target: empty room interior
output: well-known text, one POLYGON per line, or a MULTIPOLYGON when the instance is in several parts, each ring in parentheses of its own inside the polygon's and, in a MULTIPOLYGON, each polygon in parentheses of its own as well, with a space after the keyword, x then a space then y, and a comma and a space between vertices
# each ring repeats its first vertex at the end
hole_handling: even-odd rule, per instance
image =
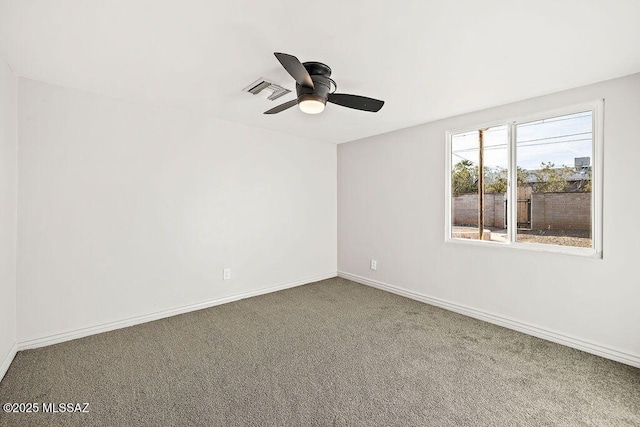
POLYGON ((640 197, 632 190, 640 186, 640 1, 334 1, 307 3, 290 0, 150 1, 0 0, 0 404, 0 426, 575 426, 640 426, 640 281, 638 277, 640 197))

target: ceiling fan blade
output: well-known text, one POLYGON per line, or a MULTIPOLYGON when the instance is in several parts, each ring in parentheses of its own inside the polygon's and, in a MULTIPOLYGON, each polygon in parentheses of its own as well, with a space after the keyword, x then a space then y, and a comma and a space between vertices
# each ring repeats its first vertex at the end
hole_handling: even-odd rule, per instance
POLYGON ((296 105, 297 105, 297 99, 293 99, 293 100, 287 102, 279 105, 263 113, 264 114, 275 114, 290 108, 296 105))
POLYGON ((314 84, 308 72, 299 60, 294 56, 288 54, 275 52, 274 54, 279 61, 286 70, 296 81, 299 85, 304 86, 310 88, 314 88, 314 84))
POLYGON ((328 101, 342 106, 363 111, 376 112, 380 110, 384 104, 384 101, 356 95, 337 93, 329 94, 328 101))

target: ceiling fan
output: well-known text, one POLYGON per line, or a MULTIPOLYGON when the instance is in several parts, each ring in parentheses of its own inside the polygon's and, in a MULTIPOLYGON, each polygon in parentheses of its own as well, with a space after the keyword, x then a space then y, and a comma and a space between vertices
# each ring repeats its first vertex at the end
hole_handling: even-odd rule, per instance
POLYGON ((294 56, 288 54, 275 52, 274 54, 285 69, 296 81, 297 98, 268 110, 263 114, 275 114, 290 108, 297 104, 301 111, 310 114, 317 114, 323 111, 327 102, 362 111, 377 112, 383 107, 384 101, 357 95, 336 93, 337 85, 330 77, 331 73, 331 68, 321 62, 308 62, 302 63, 294 56))

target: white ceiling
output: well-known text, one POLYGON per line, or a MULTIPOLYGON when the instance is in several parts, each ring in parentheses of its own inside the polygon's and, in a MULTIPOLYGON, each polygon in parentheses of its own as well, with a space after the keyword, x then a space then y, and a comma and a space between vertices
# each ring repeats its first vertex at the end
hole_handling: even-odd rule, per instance
POLYGON ((340 0, 310 1, 290 0, 103 0, 0 0, 0 40, 10 66, 18 76, 125 99, 197 111, 240 123, 338 143, 624 75, 640 72, 640 0, 440 0, 386 1, 340 0), (329 64, 340 91, 386 100, 386 104, 379 113, 360 112, 332 104, 319 116, 308 116, 294 108, 273 116, 262 112, 294 97, 289 95, 272 102, 240 90, 262 76, 295 91, 293 80, 273 56, 274 51, 289 53, 304 61, 315 60, 329 64))

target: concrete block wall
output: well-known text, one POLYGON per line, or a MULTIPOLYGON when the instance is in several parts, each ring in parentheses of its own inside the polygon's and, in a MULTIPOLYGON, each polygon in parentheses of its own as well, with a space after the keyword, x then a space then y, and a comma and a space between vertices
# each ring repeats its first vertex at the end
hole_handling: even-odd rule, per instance
MULTIPOLYGON (((477 194, 464 194, 466 195, 455 196, 452 201, 454 224, 459 225, 477 225, 478 221, 478 209, 479 203, 477 194)), ((504 198, 504 194, 495 194, 485 194, 485 227, 495 227, 500 228, 504 227, 504 198)))
POLYGON ((580 193, 536 193, 532 194, 532 229, 559 229, 588 230, 591 226, 591 192, 580 193))
MULTIPOLYGON (((557 229, 588 230, 591 226, 591 192, 586 192, 582 193, 532 193, 532 229, 557 229)), ((479 203, 477 194, 464 194, 466 195, 455 196, 452 201, 454 225, 477 225, 478 219, 478 209, 479 203)), ((485 194, 485 227, 503 228, 505 223, 505 216, 504 194, 485 194)))

